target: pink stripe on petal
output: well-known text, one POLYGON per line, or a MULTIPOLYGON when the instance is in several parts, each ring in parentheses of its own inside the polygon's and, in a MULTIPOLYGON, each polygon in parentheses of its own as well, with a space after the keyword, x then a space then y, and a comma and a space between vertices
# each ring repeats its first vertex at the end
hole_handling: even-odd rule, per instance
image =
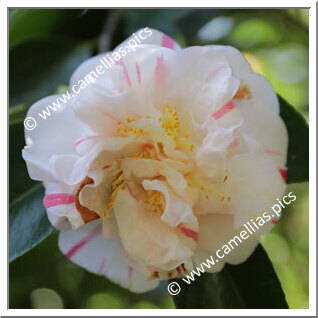
POLYGON ((83 142, 88 140, 92 140, 101 137, 99 136, 89 136, 78 140, 75 144, 76 148, 78 146, 83 142))
POLYGON ((140 86, 141 84, 141 75, 139 65, 140 64, 136 63, 136 67, 138 82, 140 86))
POLYGON ((111 167, 111 165, 105 165, 105 167, 104 165, 102 169, 104 170, 107 169, 111 167))
MULTIPOLYGON (((121 121, 120 120, 112 115, 104 111, 103 109, 99 108, 97 109, 105 116, 113 121, 117 123, 121 121)), ((125 135, 120 134, 116 133, 116 136, 120 136, 125 137, 125 135)), ((123 121, 122 125, 128 128, 128 127, 123 121)))
POLYGON ((165 67, 163 55, 157 57, 157 62, 155 70, 156 84, 156 86, 157 88, 161 87, 166 77, 167 73, 167 71, 165 67))
POLYGON ((187 237, 192 238, 197 244, 199 240, 199 236, 198 232, 192 230, 181 226, 180 228, 179 226, 179 228, 187 237))
POLYGON ((287 182, 287 171, 288 170, 284 169, 279 168, 279 171, 284 181, 287 182))
POLYGON ((85 140, 85 138, 81 138, 83 139, 78 139, 80 140, 76 141, 75 146, 76 147, 80 144, 85 140))
POLYGON ((279 156, 283 154, 281 152, 273 151, 266 149, 264 149, 264 152, 269 155, 272 155, 279 156))
POLYGON ((119 120, 109 113, 105 112, 103 109, 99 108, 97 109, 104 115, 110 119, 116 122, 116 123, 120 121, 119 120))
POLYGON ((154 149, 154 148, 153 144, 149 143, 145 143, 144 145, 143 143, 142 149, 145 150, 150 149, 148 150, 154 149))
POLYGON ((223 64, 218 66, 207 76, 207 79, 206 77, 205 82, 210 82, 212 78, 216 76, 220 71, 221 70, 223 69, 225 65, 223 64))
POLYGON ((105 266, 106 262, 106 259, 104 258, 99 268, 98 273, 100 275, 104 273, 105 266))
POLYGON ((131 284, 133 272, 133 269, 130 265, 128 268, 128 280, 131 284))
POLYGON ((129 87, 131 87, 131 83, 128 71, 126 66, 123 60, 121 59, 117 62, 116 63, 116 64, 122 66, 124 71, 124 73, 123 74, 126 81, 129 87))
POLYGON ((233 141, 229 146, 231 148, 235 148, 239 146, 240 144, 239 138, 235 137, 233 141))
POLYGON ((44 197, 43 202, 44 206, 47 208, 54 207, 54 206, 70 204, 75 202, 75 196, 71 194, 61 193, 55 193, 53 194, 48 194, 44 197))
POLYGON ((212 115, 214 119, 219 119, 235 108, 235 105, 233 101, 231 100, 227 103, 212 115))
POLYGON ((172 49, 176 48, 175 47, 175 41, 171 38, 168 36, 164 34, 163 33, 162 42, 162 46, 165 47, 172 49))
POLYGON ((65 255, 69 258, 71 258, 87 244, 95 238, 101 231, 100 226, 96 226, 92 232, 79 242, 70 249, 65 255))

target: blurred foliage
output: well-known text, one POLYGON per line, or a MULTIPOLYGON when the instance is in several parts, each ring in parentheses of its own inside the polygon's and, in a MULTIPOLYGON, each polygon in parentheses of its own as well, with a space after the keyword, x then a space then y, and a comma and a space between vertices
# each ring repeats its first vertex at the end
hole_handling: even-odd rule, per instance
MULTIPOLYGON (((308 9, 273 9, 203 9, 131 9, 109 10, 55 9, 15 9, 10 11, 9 23, 10 71, 9 113, 10 123, 9 137, 10 141, 10 201, 14 201, 34 183, 28 179, 25 164, 15 150, 24 145, 23 132, 23 120, 28 108, 35 100, 54 93, 68 83, 69 77, 80 62, 88 57, 96 54, 101 47, 113 48, 135 31, 146 26, 161 30, 177 40, 182 46, 219 44, 235 46, 243 52, 255 71, 265 76, 272 84, 277 92, 308 119, 308 48, 309 44, 308 29, 308 9)), ((59 252, 57 246, 57 231, 35 248, 10 264, 9 279, 9 308, 174 308, 172 298, 166 294, 165 283, 155 291, 140 295, 131 293, 98 276, 89 273, 83 269, 74 265, 59 252)), ((297 196, 297 200, 285 209, 282 218, 274 230, 263 238, 263 244, 271 259, 282 284, 290 308, 308 308, 308 250, 309 246, 308 227, 309 220, 308 209, 308 183, 288 185, 288 191, 293 191, 297 196)))

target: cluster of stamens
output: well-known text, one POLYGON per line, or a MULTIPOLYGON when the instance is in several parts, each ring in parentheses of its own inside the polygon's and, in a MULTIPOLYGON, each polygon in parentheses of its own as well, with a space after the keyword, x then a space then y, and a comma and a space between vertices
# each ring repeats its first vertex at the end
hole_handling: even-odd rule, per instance
POLYGON ((144 201, 147 207, 147 209, 155 213, 160 213, 158 214, 162 215, 165 209, 165 199, 163 194, 162 193, 162 192, 154 190, 150 190, 146 191, 146 196, 144 201))
POLYGON ((112 184, 112 190, 113 190, 110 198, 106 206, 106 209, 103 214, 104 214, 105 217, 107 213, 112 210, 115 199, 119 190, 125 188, 125 184, 124 177, 123 173, 121 169, 118 169, 118 170, 114 172, 113 180, 114 180, 112 184))
POLYGON ((163 117, 159 118, 158 121, 161 125, 162 129, 166 132, 167 135, 171 136, 175 136, 179 133, 180 121, 178 117, 177 112, 175 107, 172 108, 168 105, 166 105, 165 113, 163 117))
POLYGON ((131 158, 146 159, 157 159, 157 154, 155 149, 153 148, 155 147, 149 147, 145 149, 145 150, 140 153, 132 155, 131 158))
POLYGON ((136 120, 129 118, 124 122, 117 122, 117 127, 118 125, 117 132, 119 134, 121 134, 125 136, 138 135, 143 135, 145 132, 140 128, 136 128, 130 125, 130 123, 134 122, 136 120))
MULTIPOLYGON (((185 134, 181 134, 180 129, 180 121, 177 112, 176 107, 171 107, 167 104, 164 113, 158 120, 164 132, 173 139, 178 150, 183 150, 194 151, 195 147, 193 144, 188 142, 188 136, 185 134)), ((145 192, 145 197, 144 202, 146 205, 147 209, 155 213, 162 215, 165 209, 165 199, 163 194, 160 191, 150 190, 145 192)), ((104 213, 104 217, 113 208, 113 204, 119 190, 125 188, 125 181, 123 173, 121 169, 117 170, 118 171, 113 172, 112 193, 106 207, 104 213)), ((117 133, 123 136, 130 136, 134 135, 137 136, 144 135, 147 133, 141 128, 132 127, 131 123, 136 122, 136 119, 132 118, 128 118, 123 122, 117 122, 117 133)), ((158 159, 158 155, 155 147, 150 144, 149 146, 145 146, 142 151, 131 156, 131 158, 148 159, 158 159)), ((205 198, 209 199, 211 194, 215 195, 220 198, 221 202, 225 200, 225 196, 220 193, 219 191, 212 187, 204 187, 200 185, 189 182, 189 185, 198 188, 205 198)), ((223 183, 227 181, 227 174, 224 178, 223 183)), ((157 142, 161 154, 160 145, 161 143, 157 142)), ((231 198, 227 196, 227 201, 231 201, 231 198)), ((145 118, 150 119, 149 114, 145 118)))
POLYGON ((168 105, 166 105, 164 116, 158 119, 158 121, 161 125, 162 128, 168 136, 171 136, 174 140, 176 144, 176 147, 179 148, 183 149, 185 148, 192 152, 193 152, 195 146, 187 141, 188 137, 187 135, 182 136, 180 133, 180 122, 179 118, 177 114, 176 107, 172 107, 172 108, 168 105))

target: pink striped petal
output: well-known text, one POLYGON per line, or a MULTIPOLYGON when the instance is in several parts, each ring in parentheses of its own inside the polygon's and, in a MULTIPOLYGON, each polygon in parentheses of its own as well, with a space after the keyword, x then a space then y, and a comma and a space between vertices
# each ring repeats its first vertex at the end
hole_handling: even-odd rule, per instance
POLYGON ((113 121, 117 123, 118 122, 120 121, 115 117, 109 113, 105 112, 103 109, 99 108, 97 109, 105 116, 113 121))
POLYGON ((136 63, 136 67, 138 82, 140 86, 141 84, 141 75, 139 65, 140 64, 136 63))
POLYGON ((158 55, 156 67, 155 69, 156 85, 157 88, 160 88, 164 82, 165 79, 167 74, 167 70, 166 70, 164 62, 163 55, 159 56, 158 55))
POLYGON ((179 227, 179 228, 186 236, 192 238, 197 244, 199 240, 199 236, 198 232, 192 230, 184 227, 179 227))
POLYGON ((272 151, 268 149, 264 149, 264 152, 269 155, 278 156, 282 155, 282 153, 281 152, 273 151, 272 151))
POLYGON ((80 250, 87 244, 100 234, 101 230, 102 229, 98 226, 96 226, 91 233, 71 248, 65 255, 69 258, 71 258, 80 250))
POLYGON ((229 146, 231 148, 235 148, 239 146, 240 144, 239 138, 235 137, 233 141, 229 146))
POLYGON ((78 142, 77 140, 75 144, 76 148, 78 146, 83 142, 87 140, 93 140, 100 137, 101 136, 90 136, 83 138, 78 140, 78 142))
POLYGON ((123 74, 126 81, 129 87, 131 87, 131 83, 128 71, 126 66, 123 60, 121 58, 120 60, 116 62, 116 64, 122 66, 124 71, 124 74, 123 74))
POLYGON ((104 258, 99 268, 98 273, 99 275, 100 273, 100 275, 104 273, 106 263, 106 259, 104 258))
POLYGON ((162 42, 162 46, 167 48, 174 49, 175 47, 175 41, 171 38, 168 36, 164 34, 163 33, 162 42))
POLYGON ((133 269, 130 265, 128 268, 128 281, 131 282, 132 281, 133 269))
POLYGON ((212 78, 216 76, 220 71, 221 70, 223 69, 225 65, 223 64, 218 66, 214 69, 213 70, 207 77, 206 76, 205 82, 210 82, 212 78))
POLYGON ((279 171, 284 181, 287 182, 287 169, 283 169, 279 168, 279 171))
POLYGON ((48 209, 48 208, 60 205, 64 205, 74 203, 75 201, 75 196, 71 194, 61 193, 56 193, 52 194, 48 194, 44 197, 43 202, 44 206, 48 209))
POLYGON ((235 108, 235 103, 231 100, 227 103, 212 115, 214 119, 219 119, 229 112, 235 108))

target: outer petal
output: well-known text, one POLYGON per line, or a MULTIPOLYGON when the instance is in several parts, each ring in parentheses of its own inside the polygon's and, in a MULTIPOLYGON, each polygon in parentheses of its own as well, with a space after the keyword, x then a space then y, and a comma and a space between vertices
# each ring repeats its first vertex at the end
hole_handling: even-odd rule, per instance
MULTIPOLYGON (((134 136, 130 137, 114 138, 104 138, 102 141, 98 140, 84 156, 73 155, 51 156, 50 165, 56 179, 60 180, 66 184, 71 185, 75 185, 81 182, 86 176, 89 170, 102 169, 103 166, 114 163, 115 159, 121 157, 126 146, 127 146, 134 140, 134 136)), ((128 153, 133 151, 131 148, 128 153)))
POLYGON ((64 185, 60 183, 54 182, 50 183, 46 182, 48 183, 44 183, 45 187, 45 192, 46 194, 43 200, 44 205, 47 209, 48 217, 53 226, 59 229, 68 229, 71 224, 72 229, 76 229, 82 226, 84 223, 74 204, 75 200, 75 196, 76 188, 64 185))
POLYGON ((87 130, 74 115, 69 103, 65 104, 61 103, 61 108, 56 111, 50 110, 51 116, 45 120, 43 119, 39 120, 38 114, 45 110, 47 106, 55 102, 60 95, 53 95, 40 100, 31 107, 28 112, 27 117, 34 117, 37 121, 37 126, 33 131, 25 130, 26 146, 22 152, 23 157, 26 161, 30 177, 35 180, 46 181, 53 181, 54 179, 48 165, 49 160, 53 155, 62 154, 66 155, 75 154, 75 141, 80 138, 83 133, 87 130))
POLYGON ((200 266, 202 262, 206 261, 206 259, 210 259, 210 256, 213 256, 214 260, 219 260, 210 269, 206 268, 207 272, 217 272, 221 270, 226 263, 235 264, 239 264, 245 261, 252 253, 258 244, 261 235, 269 231, 273 224, 269 223, 264 224, 259 230, 251 235, 247 232, 249 236, 245 241, 241 238, 241 243, 236 238, 237 245, 232 241, 229 245, 229 241, 233 239, 233 237, 238 236, 241 231, 246 229, 245 227, 239 228, 234 227, 233 217, 229 215, 224 215, 215 214, 199 217, 199 223, 200 233, 199 244, 193 259, 195 266, 200 266), (225 254, 224 249, 222 249, 225 245, 234 247, 229 254, 225 254), (216 254, 217 250, 222 250, 218 254, 225 257, 219 259, 216 254))
POLYGON ((286 126, 280 117, 273 111, 267 107, 259 105, 259 100, 255 100, 251 101, 245 101, 238 104, 238 108, 244 118, 243 123, 239 130, 242 135, 246 137, 246 141, 248 142, 252 139, 254 143, 258 144, 258 150, 268 155, 276 162, 277 166, 281 168, 285 166, 287 157, 288 137, 286 126))
POLYGON ((175 68, 181 72, 182 77, 186 77, 193 78, 200 81, 210 82, 217 78, 227 67, 228 64, 232 71, 232 76, 239 80, 242 85, 247 85, 252 99, 257 100, 260 105, 270 108, 277 114, 279 113, 279 106, 276 94, 268 81, 260 75, 253 72, 249 64, 240 51, 233 47, 227 46, 222 46, 212 45, 214 46, 194 47, 185 48, 175 64, 175 68))
POLYGON ((233 157, 229 164, 229 181, 224 189, 228 193, 231 198, 230 206, 234 219, 234 226, 240 226, 251 218, 256 213, 263 211, 269 211, 277 199, 283 195, 285 188, 285 183, 281 176, 278 168, 274 162, 264 155, 256 154, 241 154, 233 157))
POLYGON ((136 271, 131 268, 123 256, 119 242, 116 240, 105 240, 102 235, 101 224, 98 220, 85 225, 80 230, 74 231, 61 231, 59 238, 59 246, 61 250, 70 260, 95 274, 104 275, 112 281, 134 292, 145 292, 155 288, 159 282, 158 280, 136 271))
MULTIPOLYGON (((207 177, 214 178, 219 178, 223 176, 226 168, 229 145, 234 141, 237 128, 241 126, 243 121, 242 116, 237 109, 232 109, 227 113, 226 113, 220 118, 214 116, 218 119, 210 118, 207 120, 208 132, 202 142, 202 144, 196 154, 196 160, 199 168, 207 177)), ((216 112, 218 115, 219 111, 216 112)))
POLYGON ((132 44, 134 44, 133 40, 137 43, 136 39, 135 41, 135 36, 138 36, 142 41, 141 45, 155 45, 165 47, 174 50, 180 50, 181 48, 174 40, 167 35, 157 30, 151 28, 145 27, 147 28, 140 29, 132 34, 131 36, 122 43, 116 47, 114 51, 117 51, 120 47, 124 46, 129 45, 129 41, 132 44), (144 39, 141 38, 147 37, 144 39))

